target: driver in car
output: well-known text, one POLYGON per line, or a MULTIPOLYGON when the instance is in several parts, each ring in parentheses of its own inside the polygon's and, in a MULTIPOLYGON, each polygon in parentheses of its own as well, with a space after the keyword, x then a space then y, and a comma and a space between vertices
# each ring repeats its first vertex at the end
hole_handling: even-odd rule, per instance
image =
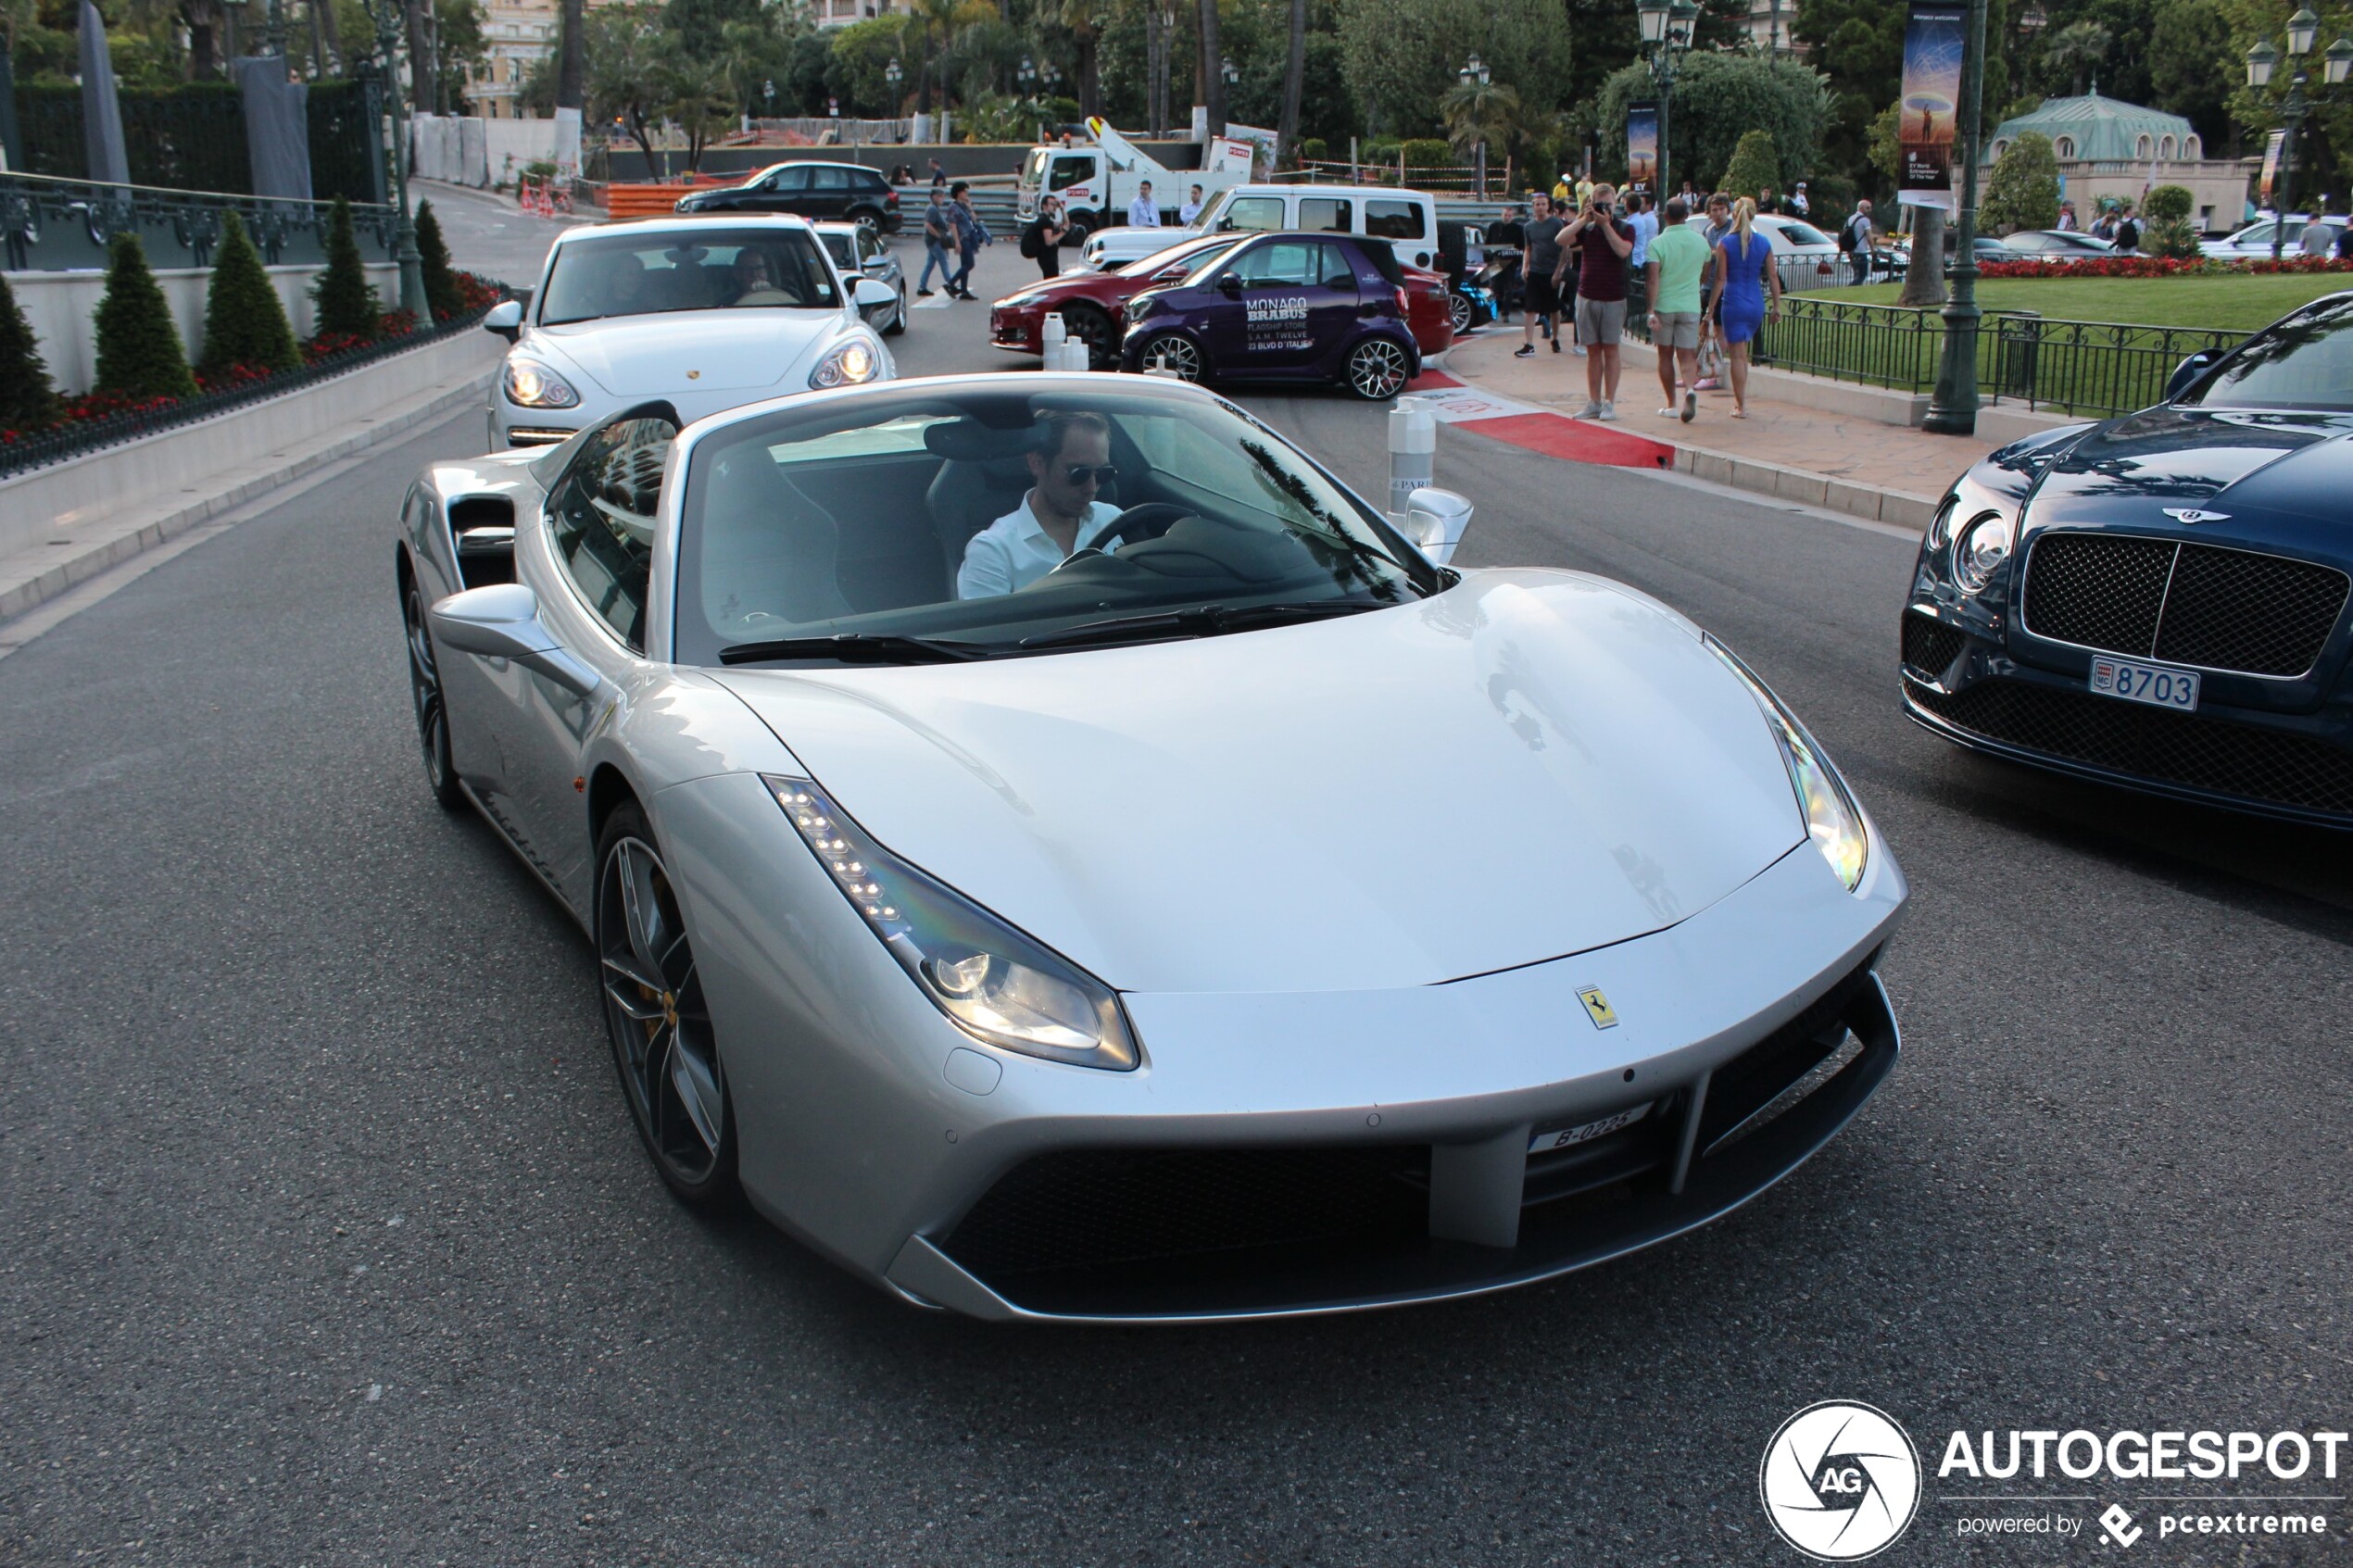
POLYGON ((608 258, 603 274, 604 315, 630 315, 647 308, 647 272, 643 260, 632 252, 619 252, 608 258))
POLYGON ((970 539, 956 583, 959 599, 1007 595, 1043 578, 1078 550, 1087 548, 1120 514, 1119 508, 1096 498, 1101 485, 1117 476, 1110 461, 1109 422, 1099 413, 1052 411, 1038 417, 1036 443, 1026 458, 1034 483, 1018 507, 970 539))

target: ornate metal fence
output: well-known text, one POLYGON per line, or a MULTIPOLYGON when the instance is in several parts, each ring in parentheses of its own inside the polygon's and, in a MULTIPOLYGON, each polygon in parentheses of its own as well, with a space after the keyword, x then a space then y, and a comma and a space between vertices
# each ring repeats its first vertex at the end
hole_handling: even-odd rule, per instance
MULTIPOLYGON (((112 236, 125 231, 138 233, 152 266, 208 267, 220 235, 222 213, 235 209, 267 264, 322 265, 330 202, 307 202, 0 173, 0 249, 8 270, 84 270, 104 267, 112 236)), ((389 205, 354 204, 351 210, 363 256, 372 260, 390 261, 396 214, 389 205)))

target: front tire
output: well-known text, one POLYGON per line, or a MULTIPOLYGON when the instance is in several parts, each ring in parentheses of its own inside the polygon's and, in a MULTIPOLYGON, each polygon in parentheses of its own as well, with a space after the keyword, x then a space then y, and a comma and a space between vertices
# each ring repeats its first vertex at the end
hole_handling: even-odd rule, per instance
POLYGON ((681 906, 653 834, 640 809, 631 801, 613 810, 598 837, 594 929, 608 1034, 623 1093, 644 1144, 663 1181, 678 1198, 706 1205, 725 1198, 736 1189, 736 1143, 731 1097, 681 906))
POLYGON ((1077 338, 1087 345, 1094 370, 1115 369, 1121 355, 1118 330, 1107 313, 1090 307, 1074 307, 1064 312, 1065 327, 1070 335, 1077 338))
POLYGON ((1206 380, 1206 364, 1199 346, 1180 332, 1169 332, 1146 341, 1139 351, 1139 368, 1148 371, 1157 370, 1169 371, 1186 382, 1198 383, 1206 380))
POLYGON ((889 324, 884 329, 883 336, 898 336, 903 334, 907 329, 907 313, 906 293, 902 282, 899 288, 898 302, 889 324))
POLYGON ((445 696, 438 679, 437 667, 419 584, 411 576, 403 583, 403 615, 412 693, 412 703, 429 787, 437 804, 447 810, 455 810, 464 799, 453 765, 445 696))
POLYGON ((1366 401, 1387 401, 1396 396, 1411 378, 1410 362, 1404 349, 1387 337, 1368 337, 1349 353, 1346 379, 1350 392, 1366 401))
POLYGON ((1474 326, 1474 308, 1471 301, 1462 295, 1450 293, 1448 299, 1451 328, 1456 336, 1466 335, 1474 326))

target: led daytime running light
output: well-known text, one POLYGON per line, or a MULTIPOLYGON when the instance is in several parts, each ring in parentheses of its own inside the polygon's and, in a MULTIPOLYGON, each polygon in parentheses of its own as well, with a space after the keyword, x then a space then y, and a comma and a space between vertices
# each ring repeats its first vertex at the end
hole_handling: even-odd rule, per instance
POLYGON ((1860 884, 1868 861, 1869 840, 1859 811, 1837 772, 1796 719, 1737 657, 1710 635, 1705 645, 1743 683, 1764 714, 1780 749, 1791 784, 1807 827, 1808 836, 1850 893, 1860 884))

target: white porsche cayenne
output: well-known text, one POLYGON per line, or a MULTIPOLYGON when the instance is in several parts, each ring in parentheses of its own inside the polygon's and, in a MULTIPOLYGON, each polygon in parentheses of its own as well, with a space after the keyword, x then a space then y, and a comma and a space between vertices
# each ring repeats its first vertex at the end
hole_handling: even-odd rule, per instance
POLYGON ((529 305, 510 302, 493 309, 484 325, 515 342, 489 395, 491 447, 552 445, 621 410, 651 400, 667 401, 685 421, 797 391, 853 385, 894 378, 893 359, 861 311, 894 302, 887 284, 841 275, 806 220, 787 215, 645 220, 576 228, 557 237, 529 305))

